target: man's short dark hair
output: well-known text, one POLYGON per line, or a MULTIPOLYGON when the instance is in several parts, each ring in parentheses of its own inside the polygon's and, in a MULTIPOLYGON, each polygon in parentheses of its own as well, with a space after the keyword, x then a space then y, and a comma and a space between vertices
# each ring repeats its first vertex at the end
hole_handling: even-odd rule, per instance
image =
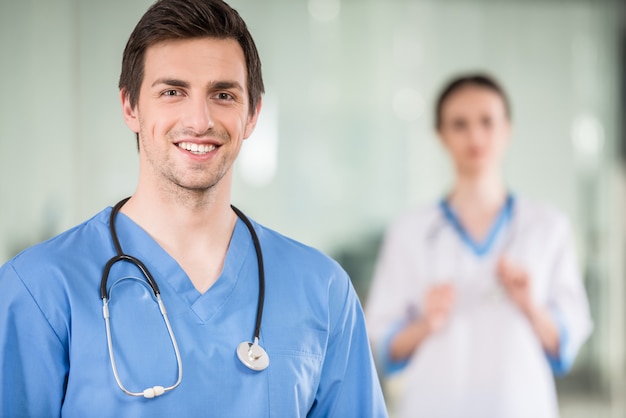
POLYGON ((147 48, 157 43, 168 40, 202 38, 233 39, 237 41, 243 50, 246 64, 249 101, 249 111, 252 115, 264 92, 260 58, 254 41, 245 23, 237 11, 221 0, 159 0, 150 7, 138 23, 130 36, 123 54, 122 67, 119 83, 119 88, 124 91, 132 107, 136 106, 144 75, 145 55, 147 48))

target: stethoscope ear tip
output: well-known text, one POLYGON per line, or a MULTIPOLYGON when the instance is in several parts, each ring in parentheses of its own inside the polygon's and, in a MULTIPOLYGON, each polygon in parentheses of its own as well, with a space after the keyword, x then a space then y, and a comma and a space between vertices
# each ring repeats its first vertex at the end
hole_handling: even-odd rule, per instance
POLYGON ((143 392, 143 397, 149 399, 160 396, 161 395, 165 392, 165 388, 162 386, 153 386, 155 387, 145 389, 143 392))

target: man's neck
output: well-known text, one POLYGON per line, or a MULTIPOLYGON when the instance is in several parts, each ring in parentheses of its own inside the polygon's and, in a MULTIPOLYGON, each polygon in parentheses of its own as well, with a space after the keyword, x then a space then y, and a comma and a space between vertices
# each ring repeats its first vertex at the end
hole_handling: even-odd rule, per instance
POLYGON ((197 195, 193 192, 188 195, 152 192, 146 192, 139 189, 120 210, 145 230, 181 265, 198 291, 203 293, 215 282, 221 273, 237 218, 230 206, 230 193, 215 193, 211 196, 197 195))

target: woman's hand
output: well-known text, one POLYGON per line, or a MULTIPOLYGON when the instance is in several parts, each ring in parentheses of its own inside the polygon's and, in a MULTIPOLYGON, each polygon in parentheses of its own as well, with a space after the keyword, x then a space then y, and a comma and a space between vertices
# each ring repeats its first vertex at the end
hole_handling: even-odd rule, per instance
POLYGON ((455 294, 455 290, 452 284, 444 284, 434 286, 427 291, 422 310, 419 317, 408 323, 406 327, 399 332, 392 341, 390 349, 390 356, 395 361, 403 360, 409 357, 415 352, 425 339, 442 328, 448 320, 450 312, 454 304, 455 294))
POLYGON ((497 267, 497 274, 509 297, 520 309, 528 319, 545 350, 553 355, 558 355, 560 341, 557 327, 554 320, 546 309, 536 304, 533 300, 531 290, 532 281, 527 271, 512 262, 504 256, 499 261, 497 267))
POLYGON ((436 332, 444 326, 448 319, 455 300, 455 290, 453 285, 449 283, 432 286, 427 292, 424 304, 423 320, 425 321, 429 333, 436 332))
POLYGON ((510 299, 517 305, 526 316, 530 317, 534 308, 531 293, 531 280, 527 271, 512 262, 504 256, 500 258, 497 267, 497 274, 501 283, 510 299))

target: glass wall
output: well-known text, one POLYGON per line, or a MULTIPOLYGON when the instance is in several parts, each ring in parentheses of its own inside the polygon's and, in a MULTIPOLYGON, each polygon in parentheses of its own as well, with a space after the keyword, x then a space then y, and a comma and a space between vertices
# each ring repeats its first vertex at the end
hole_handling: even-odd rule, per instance
MULTIPOLYGON (((267 93, 258 129, 245 144, 237 166, 233 202, 261 222, 299 240, 322 249, 345 265, 364 304, 382 232, 392 219, 404 210, 439 199, 451 185, 451 170, 433 129, 433 100, 441 85, 454 74, 472 69, 490 72, 502 81, 512 100, 514 132, 506 163, 506 180, 514 192, 550 203, 566 212, 573 222, 595 323, 594 335, 585 346, 571 375, 558 381, 563 416, 623 417, 624 413, 625 354, 623 179, 619 149, 623 109, 621 105, 623 9, 619 1, 425 0, 231 0, 249 24, 262 56, 267 93)), ((0 262, 27 246, 70 227, 134 191, 138 165, 135 138, 122 121, 117 82, 123 48, 132 28, 151 0, 21 0, 0 0, 0 75, 9 94, 0 103, 0 214, 0 262)))

